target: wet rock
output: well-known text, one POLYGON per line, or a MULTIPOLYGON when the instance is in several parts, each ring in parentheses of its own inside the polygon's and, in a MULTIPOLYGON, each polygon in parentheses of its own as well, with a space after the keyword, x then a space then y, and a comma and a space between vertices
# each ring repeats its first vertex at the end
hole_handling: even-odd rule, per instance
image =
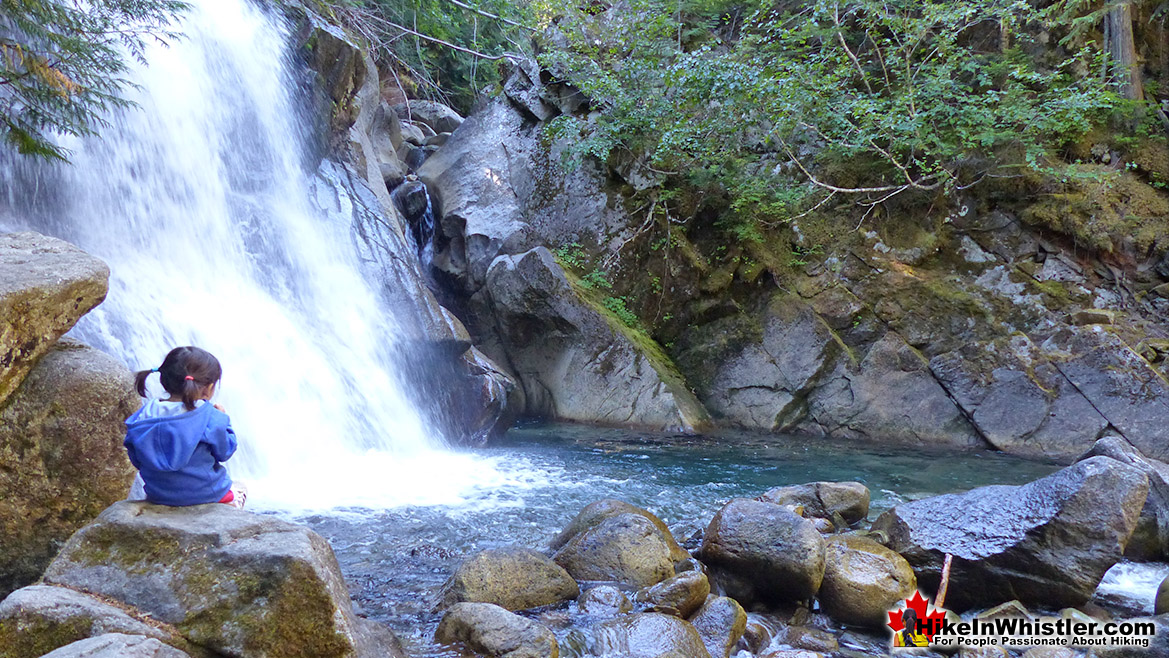
POLYGON ((833 653, 839 649, 839 644, 835 636, 825 631, 802 626, 785 626, 776 637, 777 641, 793 648, 823 653, 833 653))
POLYGON ((752 622, 748 621, 742 637, 743 642, 751 653, 757 655, 762 653, 771 643, 771 631, 765 626, 757 622, 752 622))
POLYGON ((809 521, 780 506, 747 499, 736 499, 724 506, 713 518, 704 536, 700 557, 725 586, 727 595, 745 604, 756 602, 782 602, 809 599, 818 591, 825 571, 825 541, 809 521))
POLYGON ((774 488, 761 495, 758 500, 779 505, 798 505, 803 507, 806 516, 822 518, 832 520, 838 515, 848 524, 853 524, 867 517, 869 509, 870 495, 868 488, 859 482, 816 482, 812 483, 774 488))
POLYGON ((795 649, 780 649, 780 650, 769 652, 763 655, 763 658, 825 658, 824 654, 815 651, 795 649))
POLYGON ((70 340, 62 340, 41 358, 0 411, 0 596, 38 579, 67 538, 111 504, 124 498, 135 475, 122 445, 125 432, 124 419, 137 409, 141 400, 133 393, 132 376, 125 366, 108 355, 70 340))
POLYGON ((612 581, 635 587, 646 587, 657 583, 673 575, 673 564, 669 546, 659 528, 642 515, 626 513, 607 518, 569 540, 554 556, 554 560, 578 581, 612 581))
POLYGON ((419 100, 411 100, 407 103, 403 103, 392 106, 399 119, 406 121, 420 122, 431 128, 434 133, 451 133, 463 123, 463 117, 449 107, 438 102, 419 100))
POLYGON ((0 234, 0 403, 10 396, 39 358, 86 313, 104 299, 108 288, 109 269, 103 262, 66 242, 32 232, 0 234))
MULTIPOLYGON (((701 607, 689 620, 698 632, 712 658, 728 658, 746 632, 747 626, 747 616, 741 605, 732 598, 720 596, 709 596, 701 607)), ((767 646, 765 641, 759 646, 767 646)))
POLYGON ((467 648, 492 658, 558 658, 559 652, 557 641, 550 630, 538 623, 515 614, 493 604, 464 602, 455 604, 446 612, 436 631, 435 641, 444 644, 463 643, 467 648))
POLYGON ((180 508, 157 506, 142 502, 123 502, 113 505, 70 539, 45 572, 44 582, 83 590, 136 608, 157 620, 174 626, 188 641, 216 652, 247 657, 267 655, 370 656, 403 655, 391 633, 356 618, 351 610, 349 595, 331 548, 323 538, 304 527, 214 504, 180 508))
POLYGON ((113 633, 150 637, 178 648, 189 649, 189 645, 173 628, 154 622, 150 623, 133 617, 125 611, 86 594, 61 587, 34 585, 17 590, 0 602, 0 644, 6 658, 36 658, 56 649, 87 638, 113 633))
POLYGON ((1154 613, 1158 615, 1162 614, 1169 613, 1169 577, 1162 581, 1157 590, 1154 603, 1154 613))
POLYGON ((75 642, 46 654, 44 658, 190 658, 189 654, 167 645, 154 638, 138 635, 131 635, 119 633, 110 633, 75 642))
POLYGON ((938 496, 900 505, 879 516, 872 529, 886 534, 889 548, 902 554, 914 569, 920 588, 936 592, 945 555, 954 555, 946 607, 959 610, 1016 599, 1027 605, 1072 606, 1087 603, 1105 572, 1118 561, 1136 523, 1148 489, 1148 479, 1139 470, 1105 457, 1094 457, 1024 486, 987 486, 961 494, 938 496))
POLYGON ((917 589, 916 577, 908 562, 898 554, 868 538, 844 535, 827 540, 825 556, 826 568, 818 598, 825 613, 843 623, 881 628, 888 622, 887 611, 900 601, 912 595, 917 589))
POLYGON ((492 263, 486 279, 497 333, 523 387, 527 414, 573 421, 594 422, 677 431, 695 431, 710 422, 705 411, 663 353, 607 309, 583 299, 547 249, 540 247, 516 256, 500 256, 492 263))
POLYGON ((658 658, 664 654, 674 652, 687 658, 711 658, 696 629, 689 623, 674 616, 651 612, 624 616, 601 624, 592 631, 591 656, 620 656, 624 658, 658 658))
POLYGON ((559 549, 575 536, 597 525, 605 519, 622 514, 630 513, 640 515, 651 521, 658 529, 670 547, 672 559, 678 562, 690 559, 690 554, 678 545, 668 527, 663 521, 647 510, 617 499, 603 499, 586 505, 550 543, 549 547, 554 550, 559 549))
POLYGON ((700 571, 687 571, 641 590, 636 594, 635 601, 651 611, 674 615, 685 619, 701 607, 710 593, 710 584, 705 574, 700 571))
POLYGON ((633 607, 631 602, 625 594, 617 587, 610 585, 598 585, 588 589, 578 598, 578 607, 581 613, 595 616, 612 617, 631 611, 633 607))
POLYGON ((1149 491, 1136 528, 1125 549, 1125 558, 1154 560, 1169 556, 1169 464, 1144 457, 1136 448, 1120 437, 1110 436, 1099 439, 1079 460, 1103 455, 1138 469, 1149 478, 1149 491))
POLYGON ((421 218, 429 205, 426 188, 422 183, 415 180, 405 182, 395 189, 391 196, 396 206, 407 220, 413 222, 421 218))
POLYGON ((473 602, 492 603, 513 611, 550 605, 575 598, 579 593, 578 585, 564 569, 542 554, 523 547, 507 547, 483 551, 469 558, 459 565, 443 587, 440 608, 448 607, 459 602, 473 602))

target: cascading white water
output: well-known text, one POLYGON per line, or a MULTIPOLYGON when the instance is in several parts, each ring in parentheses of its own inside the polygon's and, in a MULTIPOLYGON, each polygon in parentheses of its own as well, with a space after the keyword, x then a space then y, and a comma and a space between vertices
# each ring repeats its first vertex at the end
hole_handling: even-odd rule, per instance
MULTIPOLYGON (((66 143, 73 151, 73 165, 41 170, 36 178, 55 188, 54 210, 35 219, 17 217, 9 221, 70 240, 106 261, 112 270, 110 295, 75 331, 80 338, 122 358, 133 370, 157 366, 170 347, 195 344, 215 353, 225 368, 219 399, 226 407, 241 439, 241 450, 228 465, 234 476, 248 480, 257 504, 290 509, 453 502, 469 487, 492 484, 495 471, 468 456, 447 453, 403 394, 389 354, 396 332, 393 318, 361 276, 348 228, 331 226, 307 200, 310 188, 323 183, 302 169, 309 132, 293 96, 287 29, 247 0, 198 0, 182 20, 183 39, 166 47, 152 47, 134 77, 140 88, 130 95, 140 107, 115 115, 101 138, 66 143)), ((27 185, 8 191, 13 196, 41 194, 27 185)))

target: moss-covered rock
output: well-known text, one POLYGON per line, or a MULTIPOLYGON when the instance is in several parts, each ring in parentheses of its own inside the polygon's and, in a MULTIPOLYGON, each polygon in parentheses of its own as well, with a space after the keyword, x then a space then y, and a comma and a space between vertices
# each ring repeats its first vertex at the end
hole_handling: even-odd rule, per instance
POLYGON ((66 242, 32 232, 0 234, 0 405, 15 389, 40 357, 87 312, 103 300, 107 292, 109 271, 104 263, 66 242))
POLYGON ((134 472, 122 445, 125 431, 123 422, 141 403, 132 388, 132 376, 126 367, 108 355, 72 341, 61 341, 42 358, 0 410, 0 596, 37 579, 68 537, 128 491, 134 472))
POLYGON ((104 511, 95 522, 76 533, 45 572, 45 582, 87 591, 128 605, 176 628, 188 641, 217 652, 246 657, 283 655, 346 656, 401 655, 392 638, 387 647, 352 613, 347 589, 331 549, 323 538, 304 527, 214 504, 182 508, 157 506, 142 502, 121 502, 104 511))

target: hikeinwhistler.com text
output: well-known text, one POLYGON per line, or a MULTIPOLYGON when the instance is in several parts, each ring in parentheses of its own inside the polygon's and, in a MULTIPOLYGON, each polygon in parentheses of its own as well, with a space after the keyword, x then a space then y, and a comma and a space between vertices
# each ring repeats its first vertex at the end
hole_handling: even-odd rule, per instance
POLYGON ((955 623, 948 620, 941 620, 930 644, 939 647, 981 647, 993 645, 1022 647, 1031 646, 1098 647, 1135 647, 1148 648, 1157 631, 1154 622, 1135 621, 1113 622, 1042 618, 1002 617, 991 619, 982 619, 955 623))

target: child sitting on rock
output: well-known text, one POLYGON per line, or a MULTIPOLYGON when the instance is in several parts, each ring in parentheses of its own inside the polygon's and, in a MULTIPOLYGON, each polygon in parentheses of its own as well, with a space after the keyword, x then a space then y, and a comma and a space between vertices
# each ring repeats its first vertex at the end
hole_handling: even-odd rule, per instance
POLYGON ((143 398, 147 397, 146 380, 154 372, 159 372, 162 386, 171 396, 163 400, 150 399, 126 421, 127 431, 124 443, 132 464, 138 469, 144 495, 136 496, 137 481, 130 497, 168 506, 185 506, 209 503, 224 503, 242 509, 246 498, 246 487, 232 481, 221 462, 227 461, 237 449, 237 441, 228 416, 220 405, 208 403, 223 373, 218 360, 208 352, 196 347, 179 347, 168 353, 160 367, 138 372, 136 376, 136 390, 143 398))

